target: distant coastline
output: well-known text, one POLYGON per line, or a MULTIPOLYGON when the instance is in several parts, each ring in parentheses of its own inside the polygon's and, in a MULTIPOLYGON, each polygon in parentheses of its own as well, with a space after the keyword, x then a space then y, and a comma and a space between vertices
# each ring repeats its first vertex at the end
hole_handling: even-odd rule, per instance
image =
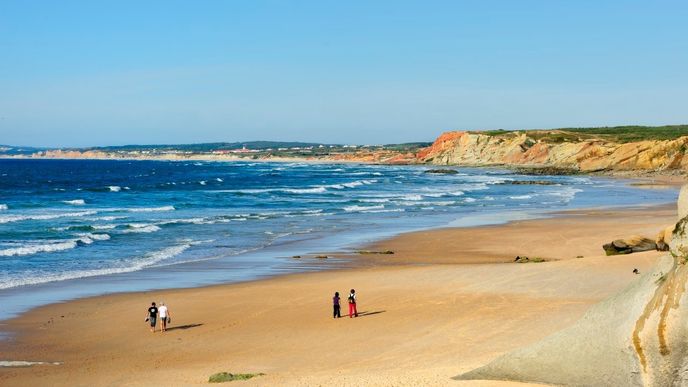
POLYGON ((465 167, 503 167, 522 170, 526 173, 559 174, 595 174, 637 177, 661 175, 682 176, 688 172, 688 124, 654 127, 629 126, 617 127, 506 131, 502 130, 484 131, 455 131, 442 133, 433 143, 416 143, 377 145, 340 145, 308 143, 257 141, 242 143, 218 143, 183 145, 138 145, 92 148, 42 149, 0 146, 0 158, 138 160, 182 161, 243 161, 351 163, 402 165, 435 165, 465 167))

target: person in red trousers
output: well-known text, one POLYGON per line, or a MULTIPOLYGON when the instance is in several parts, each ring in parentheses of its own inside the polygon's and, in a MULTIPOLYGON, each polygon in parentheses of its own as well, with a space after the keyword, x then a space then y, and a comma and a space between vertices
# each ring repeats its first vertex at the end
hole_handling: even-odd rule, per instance
POLYGON ((349 308, 349 317, 358 317, 358 315, 356 305, 356 294, 354 289, 351 289, 351 290, 350 294, 348 298, 349 308))

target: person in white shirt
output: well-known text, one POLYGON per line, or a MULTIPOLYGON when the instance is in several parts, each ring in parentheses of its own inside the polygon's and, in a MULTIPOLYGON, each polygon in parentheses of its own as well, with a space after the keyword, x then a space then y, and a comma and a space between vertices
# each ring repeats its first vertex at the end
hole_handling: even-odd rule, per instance
POLYGON ((167 307, 164 302, 161 302, 159 307, 158 308, 158 312, 160 317, 161 325, 161 329, 163 332, 166 331, 167 325, 171 320, 171 315, 167 307))
POLYGON ((351 289, 351 290, 350 294, 348 298, 349 308, 349 317, 358 317, 358 314, 356 304, 356 294, 354 289, 351 289))

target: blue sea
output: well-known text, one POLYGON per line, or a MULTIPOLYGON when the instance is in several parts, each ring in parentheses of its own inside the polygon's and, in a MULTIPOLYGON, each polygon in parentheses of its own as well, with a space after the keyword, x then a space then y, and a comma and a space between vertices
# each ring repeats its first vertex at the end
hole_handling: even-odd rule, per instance
POLYGON ((676 201, 676 189, 640 189, 623 180, 584 176, 524 176, 502 169, 456 168, 457 174, 430 174, 425 166, 394 166, 307 163, 77 160, 0 160, 0 305, 0 319, 41 304, 103 293, 192 286, 256 279, 279 274, 329 268, 343 263, 340 259, 316 260, 306 257, 310 253, 341 251, 368 241, 402 232, 434 227, 487 224, 547 215, 548 212, 585 207, 652 205, 676 201), (553 185, 512 184, 524 180, 546 180, 553 185), (291 255, 305 255, 300 261, 291 255))

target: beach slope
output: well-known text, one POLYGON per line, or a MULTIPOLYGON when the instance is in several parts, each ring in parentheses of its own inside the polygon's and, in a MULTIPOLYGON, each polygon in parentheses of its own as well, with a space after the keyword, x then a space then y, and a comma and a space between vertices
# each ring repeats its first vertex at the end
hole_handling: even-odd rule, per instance
POLYGON ((14 335, 2 344, 3 360, 30 360, 62 363, 21 368, 0 368, 0 383, 4 386, 48 385, 91 386, 110 385, 203 385, 214 372, 265 373, 238 385, 332 385, 349 386, 372 385, 417 385, 516 386, 520 383, 500 381, 453 381, 451 377, 480 367, 509 352, 537 343, 546 337, 573 325, 591 307, 642 278, 631 272, 636 267, 644 274, 652 271, 662 254, 654 251, 606 258, 600 244, 615 238, 659 230, 675 220, 675 208, 662 207, 622 211, 585 211, 553 219, 525 221, 476 229, 449 229, 407 234, 379 243, 376 247, 398 249, 400 254, 359 256, 360 268, 285 276, 267 280, 194 289, 110 295, 45 306, 6 322, 3 328, 14 335), (150 301, 166 301, 174 318, 172 328, 164 333, 150 333, 143 319, 150 301), (331 318, 331 297, 335 290, 345 294, 351 288, 358 290, 360 317, 331 318), (516 255, 546 253, 547 263, 510 263, 516 255), (537 238, 536 248, 524 243, 507 242, 537 238), (419 236, 435 243, 417 244, 419 236), (575 238, 577 243, 566 244, 562 238, 575 238))

